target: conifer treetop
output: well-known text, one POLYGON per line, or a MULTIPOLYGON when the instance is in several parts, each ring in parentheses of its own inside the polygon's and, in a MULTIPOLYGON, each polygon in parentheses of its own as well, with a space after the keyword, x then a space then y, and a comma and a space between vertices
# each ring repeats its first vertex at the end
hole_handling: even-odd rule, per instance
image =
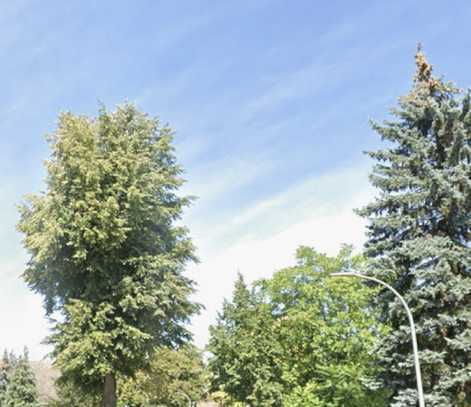
POLYGON ((439 78, 433 77, 433 66, 429 63, 423 50, 422 44, 418 43, 415 56, 416 68, 416 72, 414 76, 415 91, 421 93, 421 91, 431 95, 437 92, 441 93, 454 92, 458 91, 450 84, 446 84, 439 78))
MULTIPOLYGON (((471 124, 469 118, 469 91, 462 98, 460 89, 432 74, 432 69, 419 45, 416 56, 417 71, 411 92, 400 100, 399 108, 393 110, 394 119, 373 127, 391 145, 369 154, 376 162, 370 179, 379 192, 379 197, 359 212, 368 220, 368 239, 365 246, 365 255, 368 259, 368 275, 390 282, 412 307, 417 331, 427 405, 460 407, 471 406, 471 390, 469 377, 470 361, 469 310, 471 290, 471 247, 470 242, 471 214, 470 162, 471 124)), ((417 401, 413 368, 408 354, 403 351, 410 343, 408 322, 398 303, 387 293, 381 292, 378 298, 383 320, 388 322, 391 330, 378 345, 379 362, 385 386, 392 391, 390 402, 396 407, 415 406, 417 401)))
POLYGON ((415 55, 416 67, 416 73, 414 78, 415 82, 429 82, 432 78, 432 73, 433 67, 428 61, 423 51, 422 44, 418 43, 417 47, 417 51, 415 55))

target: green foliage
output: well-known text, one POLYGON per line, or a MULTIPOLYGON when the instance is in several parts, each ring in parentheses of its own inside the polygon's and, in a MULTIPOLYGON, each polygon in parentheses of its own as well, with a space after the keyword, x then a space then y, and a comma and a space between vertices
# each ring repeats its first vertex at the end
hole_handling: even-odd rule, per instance
MULTIPOLYGON (((471 405, 471 215, 471 116, 469 91, 460 98, 458 89, 432 76, 432 70, 420 49, 417 55, 417 72, 411 93, 400 100, 399 107, 393 111, 394 119, 383 124, 373 124, 374 128, 388 144, 383 150, 368 153, 377 161, 370 179, 380 193, 377 198, 359 212, 369 220, 366 254, 370 259, 370 274, 391 283, 405 298, 412 309, 416 321, 427 406, 467 407, 471 405)), ((393 390, 391 405, 396 407, 415 406, 417 398, 409 325, 401 304, 387 291, 378 300, 383 305, 383 318, 393 328, 379 348, 384 372, 384 383, 393 390)))
MULTIPOLYGON (((192 345, 186 344, 178 349, 162 348, 157 349, 147 369, 138 371, 131 377, 118 377, 119 387, 119 399, 118 406, 125 407, 149 407, 163 405, 170 407, 188 407, 188 397, 193 401, 198 401, 204 399, 208 386, 207 372, 203 363, 201 352, 192 345)), ((58 384, 58 400, 50 404, 51 407, 61 407, 76 406, 93 407, 100 404, 99 394, 87 392, 82 388, 68 381, 60 380, 58 384)))
POLYGON ((207 390, 207 380, 205 368, 202 359, 201 352, 192 345, 185 345, 179 349, 161 348, 157 350, 148 369, 140 372, 133 378, 122 381, 120 402, 122 406, 136 407, 156 405, 163 405, 171 407, 188 407, 188 397, 195 402, 203 399, 207 390))
POLYGON ((212 392, 210 395, 210 399, 214 402, 215 402, 217 406, 226 407, 246 407, 246 404, 245 404, 241 402, 235 401, 226 393, 220 390, 219 390, 212 392))
POLYGON ((110 113, 103 108, 96 119, 65 113, 60 116, 58 128, 49 138, 53 156, 47 163, 47 190, 43 194, 30 196, 21 209, 20 231, 25 235, 24 244, 31 256, 23 278, 33 290, 43 295, 47 314, 58 311, 61 315, 49 340, 53 346, 57 366, 61 368, 65 380, 95 392, 102 384, 105 375, 131 375, 145 366, 156 346, 174 346, 191 337, 183 324, 200 308, 188 299, 193 290, 193 282, 182 275, 185 264, 195 259, 193 246, 185 228, 176 224, 191 199, 177 195, 183 182, 172 145, 172 130, 127 104, 110 113))
POLYGON ((34 374, 31 369, 26 348, 22 356, 17 357, 12 353, 9 354, 5 351, 0 368, 0 406, 5 407, 35 407, 38 405, 36 384, 34 374))
POLYGON ((209 349, 213 355, 208 364, 213 375, 212 382, 213 390, 221 389, 236 401, 247 403, 253 406, 268 406, 371 407, 384 405, 384 394, 376 386, 374 378, 377 373, 374 356, 370 353, 378 337, 385 330, 377 321, 375 312, 369 307, 372 291, 356 281, 328 278, 330 273, 351 268, 359 269, 363 268, 363 259, 358 256, 353 256, 349 247, 344 247, 336 257, 328 257, 308 247, 301 247, 297 254, 298 262, 296 266, 278 271, 272 278, 257 282, 253 289, 249 290, 240 275, 236 283, 232 302, 225 302, 217 323, 211 330, 209 349))
POLYGON ((73 406, 88 407, 96 407, 101 405, 101 394, 83 390, 83 387, 79 387, 72 382, 65 380, 63 376, 61 379, 56 382, 57 397, 46 405, 49 407, 69 407, 73 406))
POLYGON ((142 407, 151 406, 151 398, 146 385, 149 379, 148 375, 143 371, 138 371, 133 377, 120 380, 119 385, 119 407, 142 407))
POLYGON ((209 365, 212 374, 213 390, 222 389, 232 400, 255 405, 281 405, 282 389, 280 378, 282 372, 278 362, 281 356, 279 345, 272 334, 270 309, 262 304, 258 304, 253 293, 249 291, 241 275, 236 282, 232 302, 225 302, 220 316, 217 325, 210 328, 211 336, 208 348, 213 355, 209 365))
POLYGON ((9 377, 10 372, 12 367, 11 357, 7 350, 4 350, 4 354, 0 363, 0 406, 2 406, 4 399, 6 390, 8 385, 9 377))

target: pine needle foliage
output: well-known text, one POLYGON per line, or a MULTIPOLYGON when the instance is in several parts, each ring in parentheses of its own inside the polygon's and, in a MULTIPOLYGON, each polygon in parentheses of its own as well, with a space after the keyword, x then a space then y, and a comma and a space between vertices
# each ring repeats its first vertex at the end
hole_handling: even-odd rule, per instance
MULTIPOLYGON (((375 200, 358 212, 368 220, 368 239, 365 253, 369 260, 370 274, 391 284, 403 295, 412 309, 416 321, 427 406, 435 407, 469 407, 471 403, 471 152, 471 128, 470 91, 463 92, 435 75, 420 46, 416 55, 416 72, 411 92, 399 100, 399 106, 392 111, 393 119, 380 124, 373 122, 373 128, 385 142, 385 148, 368 153, 376 162, 370 179, 379 192, 375 200)), ((384 385, 392 389, 391 405, 395 407, 416 407, 417 397, 409 325, 402 305, 386 290, 380 297, 378 303, 383 305, 383 319, 393 328, 380 347, 382 364, 385 368, 384 385)))

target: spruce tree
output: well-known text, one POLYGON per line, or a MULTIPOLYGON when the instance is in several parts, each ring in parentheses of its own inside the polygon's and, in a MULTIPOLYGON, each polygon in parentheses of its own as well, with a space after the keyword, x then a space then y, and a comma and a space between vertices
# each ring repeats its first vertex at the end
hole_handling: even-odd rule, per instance
POLYGON ((7 350, 4 350, 4 353, 1 361, 0 362, 0 406, 2 406, 4 401, 5 394, 8 384, 9 378, 9 374, 11 370, 11 367, 10 356, 7 350))
POLYGON ((14 358, 9 357, 9 362, 10 366, 8 376, 7 384, 1 406, 4 407, 36 407, 38 404, 36 384, 35 377, 30 365, 27 348, 25 349, 23 355, 14 360, 14 358))
POLYGON ((139 111, 133 105, 125 104, 112 113, 104 109, 94 118, 65 113, 60 116, 58 128, 49 138, 52 154, 47 164, 46 192, 29 197, 21 209, 19 229, 25 236, 24 243, 31 256, 23 277, 33 290, 43 295, 47 314, 60 313, 62 317, 55 325, 54 334, 48 339, 54 347, 55 364, 62 370, 62 381, 81 386, 85 392, 102 392, 104 407, 116 407, 116 381, 118 376, 132 375, 148 363, 156 346, 174 346, 191 337, 185 325, 191 315, 200 308, 188 298, 193 291, 193 282, 183 275, 185 264, 195 259, 193 245, 185 227, 177 224, 190 199, 179 194, 179 188, 184 181, 172 147, 173 130, 139 111))
MULTIPOLYGON (((470 92, 461 93, 459 89, 432 74, 432 69, 419 46, 416 56, 417 70, 411 92, 399 100, 399 107, 392 111, 394 119, 380 124, 374 123, 373 128, 386 142, 385 148, 368 154, 376 161, 370 180, 380 192, 374 201, 358 212, 368 219, 368 239, 365 249, 370 261, 370 274, 392 284, 405 298, 412 309, 416 322, 426 401, 429 407, 469 407, 471 403, 471 244, 470 240, 471 218, 471 127, 470 92)), ((391 405, 396 407, 415 406, 417 401, 409 325, 401 304, 387 291, 378 299, 383 306, 383 316, 394 329, 384 339, 380 348, 385 371, 384 383, 393 390, 391 405)))

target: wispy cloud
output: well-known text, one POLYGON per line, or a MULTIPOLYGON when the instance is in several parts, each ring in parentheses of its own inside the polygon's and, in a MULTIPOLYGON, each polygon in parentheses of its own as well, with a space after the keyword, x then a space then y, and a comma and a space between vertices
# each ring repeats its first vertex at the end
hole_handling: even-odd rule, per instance
POLYGON ((208 336, 208 326, 213 323, 224 298, 230 297, 234 280, 238 270, 250 281, 269 276, 276 270, 293 264, 296 248, 300 245, 309 245, 329 254, 335 254, 343 243, 353 244, 360 250, 364 240, 364 221, 353 214, 353 209, 361 206, 368 202, 373 193, 368 183, 366 165, 360 165, 334 171, 312 178, 284 191, 277 195, 261 201, 249 208, 241 209, 239 214, 219 229, 210 227, 210 220, 206 218, 205 229, 192 229, 196 244, 205 247, 201 255, 201 263, 190 268, 188 274, 197 281, 199 290, 195 298, 206 306, 204 313, 193 320, 193 329, 197 343, 202 346, 206 343, 208 336))
MULTIPOLYGON (((226 198, 239 189, 257 180, 263 175, 269 173, 275 163, 269 160, 265 160, 259 156, 258 159, 244 159, 243 157, 235 158, 229 156, 224 158, 210 161, 199 166, 195 169, 194 173, 188 175, 189 183, 184 187, 184 192, 200 197, 201 202, 207 207, 216 199, 226 198)), ((196 210, 203 208, 203 204, 199 204, 196 210)))
POLYGON ((368 116, 383 115, 393 99, 405 90, 414 67, 412 57, 416 41, 422 40, 431 56, 459 82, 469 82, 469 64, 449 46, 468 50, 470 3, 462 0, 459 7, 443 9, 436 0, 429 8, 407 2, 325 4, 321 7, 309 0, 292 3, 272 0, 225 2, 204 1, 177 6, 170 2, 115 2, 112 8, 101 2, 60 2, 50 7, 37 0, 16 0, 0 4, 0 75, 3 81, 0 111, 0 180, 2 187, 0 194, 0 323, 3 328, 0 338, 0 349, 4 346, 20 348, 26 343, 39 358, 43 350, 38 341, 48 333, 39 298, 31 293, 19 278, 26 260, 15 225, 18 216, 15 206, 23 193, 41 189, 41 160, 48 154, 42 135, 51 130, 60 109, 94 115, 99 100, 110 105, 129 99, 151 114, 158 113, 176 129, 177 156, 187 170, 188 183, 183 191, 200 197, 184 219, 194 236, 202 263, 188 271, 201 284, 198 298, 209 310, 194 322, 199 344, 203 344, 223 296, 229 296, 237 268, 252 280, 291 263, 296 247, 304 242, 333 254, 342 241, 362 245, 364 224, 350 211, 368 200, 371 195, 366 176, 368 164, 358 164, 360 151, 378 145, 366 126, 368 116))

